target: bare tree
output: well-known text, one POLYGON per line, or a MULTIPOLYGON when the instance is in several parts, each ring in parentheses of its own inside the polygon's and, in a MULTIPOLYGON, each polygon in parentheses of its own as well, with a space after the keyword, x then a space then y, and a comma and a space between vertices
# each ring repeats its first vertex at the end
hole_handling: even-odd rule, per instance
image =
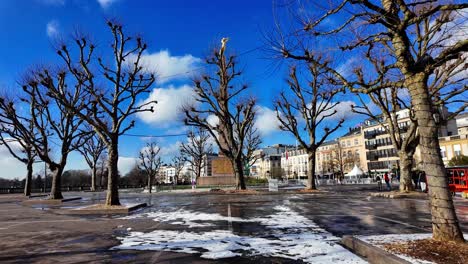
POLYGON ((413 156, 416 150, 419 140, 417 133, 417 126, 415 121, 414 112, 410 110, 412 107, 398 94, 403 88, 393 87, 383 90, 373 91, 367 94, 373 104, 379 108, 381 114, 375 113, 363 99, 361 94, 357 94, 361 104, 353 107, 353 111, 367 116, 379 124, 386 132, 390 137, 393 147, 397 150, 400 161, 400 192, 414 191, 414 187, 412 183, 411 173, 413 166, 413 156), (402 106, 409 111, 409 120, 407 125, 402 125, 398 112, 402 110, 402 106))
POLYGON ((186 163, 187 158, 185 157, 181 154, 174 156, 172 160, 172 164, 175 170, 175 175, 174 184, 177 185, 179 178, 180 174, 186 163))
MULTIPOLYGON (((76 149, 81 153, 91 170, 91 191, 96 191, 96 182, 98 167, 98 162, 106 148, 105 144, 99 136, 94 134, 88 138, 80 148, 76 149)), ((85 129, 92 132, 92 128, 87 125, 85 129)))
POLYGON ((15 110, 13 101, 0 98, 0 146, 3 145, 8 150, 11 155, 19 161, 25 164, 27 169, 27 174, 24 189, 24 195, 27 196, 31 195, 31 189, 33 170, 33 164, 37 156, 31 143, 30 138, 24 136, 35 135, 34 128, 34 124, 31 118, 23 118, 17 115, 15 110), (14 126, 17 123, 22 123, 23 127, 28 129, 29 134, 24 134, 14 126))
POLYGON ((67 110, 72 112, 88 123, 105 143, 108 153, 108 169, 106 205, 119 205, 118 185, 119 177, 118 169, 119 149, 119 137, 135 126, 135 121, 131 119, 135 114, 143 112, 153 112, 154 101, 143 103, 138 102, 140 97, 150 92, 150 88, 155 80, 154 74, 148 72, 142 65, 142 58, 147 46, 140 37, 128 37, 121 25, 108 21, 107 24, 112 35, 111 54, 111 60, 107 63, 95 54, 95 47, 88 39, 81 37, 75 37, 76 48, 75 52, 64 44, 56 51, 64 62, 69 73, 74 79, 74 85, 86 94, 80 104, 84 109, 80 109, 70 102, 59 87, 52 85, 47 86, 49 94, 66 106, 67 110), (102 82, 106 83, 102 86, 102 82))
POLYGON ((236 78, 242 74, 236 68, 236 61, 235 56, 225 56, 225 50, 227 39, 223 38, 222 42, 222 46, 219 50, 215 49, 214 53, 205 62, 214 68, 212 75, 204 75, 194 81, 198 105, 186 106, 183 110, 185 114, 185 123, 188 125, 203 128, 211 135, 216 142, 221 153, 230 160, 235 174, 237 189, 246 189, 244 174, 244 153, 247 134, 253 128, 255 116, 255 100, 251 98, 234 102, 235 99, 239 94, 247 89, 247 85, 236 86, 236 78), (210 123, 208 119, 213 117, 217 118, 218 124, 210 123))
POLYGON ((21 115, 19 111, 12 102, 3 102, 10 107, 3 109, 8 116, 13 126, 23 139, 27 139, 27 144, 32 147, 34 151, 40 159, 46 163, 53 174, 50 199, 62 199, 61 184, 61 178, 64 171, 69 153, 75 150, 83 141, 88 132, 81 129, 82 121, 78 119, 74 113, 66 110, 64 106, 58 101, 50 97, 46 90, 46 85, 52 83, 64 92, 64 96, 74 106, 79 109, 78 103, 82 95, 75 90, 71 89, 66 85, 65 74, 63 71, 56 71, 55 74, 48 69, 43 68, 29 73, 23 81, 23 89, 26 94, 19 99, 28 107, 29 115, 21 115), (58 150, 58 159, 52 151, 53 147, 53 143, 58 150))
POLYGON ((107 160, 108 160, 106 152, 104 151, 105 152, 101 153, 100 157, 98 160, 97 165, 99 178, 98 182, 101 189, 103 185, 104 187, 106 183, 105 181, 108 174, 108 172, 107 168, 108 168, 107 164, 107 160))
POLYGON ((253 128, 248 131, 246 138, 246 141, 244 153, 244 164, 249 168, 253 166, 253 165, 260 157, 256 155, 254 155, 255 150, 259 148, 262 143, 262 139, 260 134, 257 129, 258 128, 253 128))
POLYGON ((148 189, 150 194, 152 191, 153 182, 157 175, 162 164, 162 161, 159 153, 161 149, 155 142, 147 143, 146 147, 141 150, 139 154, 139 164, 141 170, 145 171, 148 177, 147 184, 148 189))
MULTIPOLYGON (((448 186, 438 141, 439 109, 444 103, 456 101, 456 97, 462 94, 468 89, 466 85, 466 74, 453 75, 453 71, 464 71, 467 57, 468 41, 463 33, 467 29, 459 27, 466 24, 466 17, 461 12, 468 7, 468 3, 457 4, 450 1, 404 1, 383 0, 379 1, 359 0, 344 0, 338 3, 330 3, 330 7, 325 10, 318 8, 310 8, 310 12, 296 13, 299 23, 294 26, 298 31, 288 35, 281 33, 275 41, 275 50, 279 50, 283 57, 310 62, 318 62, 316 55, 307 43, 323 43, 327 40, 337 41, 338 48, 330 51, 336 55, 340 52, 342 56, 361 56, 360 67, 355 68, 352 76, 341 73, 338 67, 329 66, 328 70, 344 85, 352 91, 366 94, 391 87, 407 87, 411 96, 411 103, 419 134, 419 143, 428 180, 433 228, 433 239, 448 241, 464 241, 448 186), (326 21, 334 21, 338 17, 342 24, 331 27, 326 21), (430 85, 432 79, 438 79, 439 84, 430 85), (452 77, 443 77, 447 71, 452 77)), ((467 103, 465 98, 454 112, 457 113, 466 109, 467 103)))
POLYGON ((331 155, 335 158, 332 158, 333 164, 334 162, 333 167, 335 164, 338 170, 339 170, 340 176, 340 180, 344 178, 344 172, 348 161, 346 160, 348 159, 346 151, 344 150, 342 145, 341 142, 338 141, 335 148, 333 149, 334 155, 331 155))
POLYGON ((343 90, 329 83, 325 71, 317 64, 311 63, 307 66, 311 76, 311 80, 301 82, 298 77, 296 67, 291 67, 289 78, 287 82, 292 93, 292 97, 282 91, 279 98, 275 103, 275 108, 277 113, 277 117, 280 122, 280 128, 291 133, 295 137, 302 148, 304 148, 308 155, 308 164, 307 175, 308 173, 307 189, 316 189, 315 176, 316 160, 315 158, 317 149, 323 144, 330 135, 340 128, 345 119, 342 119, 337 122, 327 122, 332 117, 338 114, 336 108, 340 102, 336 100, 338 94, 343 90), (319 138, 320 128, 323 128, 323 135, 319 138), (301 131, 307 130, 306 139, 301 131))
POLYGON ((194 132, 189 132, 188 137, 188 142, 181 144, 180 151, 186 162, 190 164, 190 169, 194 172, 196 180, 200 177, 202 169, 204 166, 204 156, 209 153, 213 152, 212 144, 209 141, 211 136, 203 129, 198 127, 194 132))

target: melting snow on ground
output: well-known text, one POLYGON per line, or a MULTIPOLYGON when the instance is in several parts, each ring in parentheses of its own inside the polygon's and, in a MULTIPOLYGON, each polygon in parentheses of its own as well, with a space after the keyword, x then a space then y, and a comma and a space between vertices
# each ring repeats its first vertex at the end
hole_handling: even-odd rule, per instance
POLYGON ((248 219, 205 213, 182 210, 171 212, 154 212, 126 217, 125 219, 145 217, 153 218, 155 221, 188 226, 188 228, 214 226, 215 225, 206 221, 254 222, 266 227, 264 234, 257 236, 244 236, 238 235, 229 230, 213 230, 204 232, 190 231, 156 230, 147 233, 141 232, 129 232, 126 236, 118 237, 122 244, 113 249, 156 250, 201 254, 201 258, 216 259, 238 256, 252 256, 259 255, 267 257, 279 257, 312 263, 367 263, 336 243, 339 239, 319 227, 312 221, 285 206, 275 206, 276 213, 268 216, 248 219))

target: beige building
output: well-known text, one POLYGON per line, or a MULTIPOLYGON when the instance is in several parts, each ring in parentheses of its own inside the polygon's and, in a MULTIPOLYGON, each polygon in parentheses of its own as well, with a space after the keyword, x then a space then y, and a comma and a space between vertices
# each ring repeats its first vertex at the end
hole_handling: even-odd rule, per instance
POLYGON ((468 156, 468 134, 464 134, 462 135, 451 136, 445 137, 441 137, 440 136, 439 141, 441 152, 442 157, 445 165, 448 166, 448 164, 451 159, 456 156, 462 156, 460 155, 468 156))
POLYGON ((329 178, 333 178, 334 173, 339 171, 337 159, 339 146, 339 140, 333 140, 331 141, 325 142, 317 149, 316 156, 316 174, 321 177, 329 178))
POLYGON ((364 172, 368 172, 367 164, 365 143, 363 131, 362 127, 357 127, 355 128, 350 128, 348 133, 343 136, 339 138, 339 145, 336 146, 338 151, 337 156, 338 162, 342 164, 344 173, 347 174, 353 169, 355 165, 364 172))

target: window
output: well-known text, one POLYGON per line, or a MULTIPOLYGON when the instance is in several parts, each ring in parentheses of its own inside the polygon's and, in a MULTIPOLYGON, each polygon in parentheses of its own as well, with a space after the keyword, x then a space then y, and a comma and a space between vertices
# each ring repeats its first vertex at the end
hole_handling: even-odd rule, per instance
POLYGON ((347 145, 348 147, 352 145, 351 144, 350 140, 347 140, 347 145))
POLYGON ((442 158, 446 158, 447 157, 446 154, 446 147, 445 146, 441 146, 440 149, 442 158))
POLYGON ((359 145, 359 140, 357 139, 354 140, 354 145, 359 145))
POLYGON ((454 151, 454 155, 457 156, 461 156, 461 149, 460 145, 454 145, 453 147, 454 151))

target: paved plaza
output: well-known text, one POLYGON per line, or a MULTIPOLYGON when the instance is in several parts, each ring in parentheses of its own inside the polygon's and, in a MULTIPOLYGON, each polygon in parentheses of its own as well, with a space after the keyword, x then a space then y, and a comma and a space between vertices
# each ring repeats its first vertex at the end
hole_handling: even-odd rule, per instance
MULTIPOLYGON (((1 263, 106 263, 303 263, 366 263, 339 244, 342 235, 367 235, 427 233, 431 231, 430 217, 427 200, 371 198, 368 193, 375 191, 376 186, 357 186, 333 186, 320 188, 325 192, 315 193, 302 193, 298 192, 247 194, 181 193, 176 192, 151 194, 121 192, 122 202, 127 203, 145 202, 150 206, 129 215, 71 215, 62 210, 103 202, 105 192, 92 193, 86 192, 65 193, 65 197, 82 196, 82 200, 65 203, 61 206, 45 206, 41 205, 27 206, 20 204, 23 199, 20 195, 0 195, 0 233, 1 263)), ((468 233, 468 201, 455 197, 455 202, 464 233, 468 233)))

